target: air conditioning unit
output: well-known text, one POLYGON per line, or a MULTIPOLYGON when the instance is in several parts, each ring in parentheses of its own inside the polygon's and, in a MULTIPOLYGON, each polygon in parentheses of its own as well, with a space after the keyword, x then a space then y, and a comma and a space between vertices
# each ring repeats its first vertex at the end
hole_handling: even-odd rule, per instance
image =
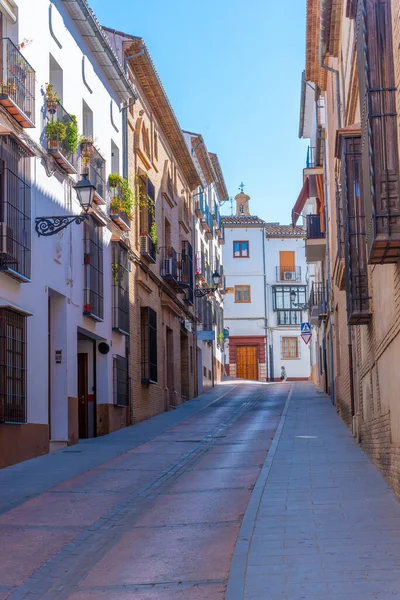
POLYGON ((15 269, 17 265, 17 260, 13 256, 13 229, 6 224, 3 221, 0 225, 0 264, 3 268, 8 267, 15 269))
POLYGON ((283 273, 283 277, 285 281, 290 281, 295 280, 295 273, 291 271, 287 271, 283 273))

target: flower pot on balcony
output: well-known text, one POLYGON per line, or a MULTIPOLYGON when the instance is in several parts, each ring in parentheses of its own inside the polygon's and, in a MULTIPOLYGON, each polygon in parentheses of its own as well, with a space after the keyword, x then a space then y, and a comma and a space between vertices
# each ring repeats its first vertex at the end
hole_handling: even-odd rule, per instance
POLYGON ((87 313, 91 313, 91 305, 89 304, 85 304, 84 307, 84 312, 87 313))
POLYGON ((86 265, 90 265, 90 255, 85 255, 84 258, 84 264, 86 265))

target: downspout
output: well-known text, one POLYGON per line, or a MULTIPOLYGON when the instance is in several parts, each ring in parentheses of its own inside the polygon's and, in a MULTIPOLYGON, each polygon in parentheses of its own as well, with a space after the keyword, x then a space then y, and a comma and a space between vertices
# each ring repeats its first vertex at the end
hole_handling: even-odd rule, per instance
POLYGON ((330 321, 330 328, 331 332, 330 339, 330 360, 331 382, 331 396, 332 404, 335 404, 335 392, 334 369, 333 331, 333 321, 332 312, 330 304, 331 294, 331 281, 330 248, 328 213, 328 190, 326 173, 327 169, 327 150, 325 142, 324 144, 324 190, 325 200, 324 204, 326 239, 326 251, 327 271, 326 275, 327 287, 327 304, 330 315, 329 319, 330 321))
POLYGON ((268 324, 267 301, 267 288, 266 267, 265 244, 265 238, 266 232, 264 227, 261 228, 262 236, 263 258, 263 269, 264 291, 264 320, 265 342, 265 350, 266 372, 266 381, 268 381, 268 347, 267 330, 268 324))

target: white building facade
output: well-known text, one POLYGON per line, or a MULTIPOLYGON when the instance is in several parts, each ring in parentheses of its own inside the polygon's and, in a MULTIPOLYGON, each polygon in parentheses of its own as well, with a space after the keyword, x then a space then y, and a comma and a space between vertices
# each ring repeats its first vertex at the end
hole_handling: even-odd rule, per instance
MULTIPOLYGON (((126 335, 129 331, 129 290, 126 285, 129 265, 125 230, 130 229, 127 217, 110 219, 108 174, 123 174, 123 107, 133 100, 135 93, 85 0, 68 1, 60 0, 35 2, 34 11, 31 0, 19 0, 0 5, 2 33, 2 86, 0 98, 0 140, 2 192, 0 204, 0 467, 33 457, 65 445, 119 428, 129 422, 126 335), (96 188, 94 203, 87 220, 80 224, 72 223, 55 235, 47 236, 49 222, 36 223, 37 218, 82 214, 74 187, 85 171, 96 188), (80 143, 84 134, 86 145, 80 143)), ((59 222, 52 220, 49 227, 57 227, 59 222)))
POLYGON ((301 337, 300 324, 306 320, 307 286, 307 271, 305 256, 303 228, 270 224, 251 214, 249 205, 250 197, 242 192, 236 196, 236 215, 223 218, 226 242, 223 253, 226 278, 225 325, 229 330, 229 351, 227 355, 227 371, 231 376, 253 380, 268 381, 279 380, 281 366, 285 366, 289 380, 308 380, 310 375, 310 350, 301 337))
POLYGON ((197 288, 200 294, 201 289, 214 287, 213 275, 218 274, 221 278, 221 282, 214 293, 196 297, 196 310, 199 321, 197 327, 197 358, 198 390, 199 394, 218 383, 224 375, 225 355, 224 324, 224 272, 222 256, 222 249, 225 242, 220 205, 228 199, 228 195, 220 164, 217 155, 208 151, 203 138, 200 134, 184 131, 185 139, 202 184, 195 193, 194 197, 195 245, 195 261, 194 268, 197 288), (213 339, 203 339, 208 337, 213 339))

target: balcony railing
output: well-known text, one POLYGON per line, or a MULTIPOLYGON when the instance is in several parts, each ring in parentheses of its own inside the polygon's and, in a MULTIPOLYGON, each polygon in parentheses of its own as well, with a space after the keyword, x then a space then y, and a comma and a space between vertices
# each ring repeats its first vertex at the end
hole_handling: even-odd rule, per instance
POLYGON ((205 194, 201 193, 196 197, 195 204, 195 212, 197 217, 201 219, 205 212, 205 200, 204 195, 205 194))
POLYGON ((306 167, 308 169, 317 167, 316 162, 316 148, 311 146, 308 146, 307 150, 306 167))
POLYGON ((89 170, 89 179, 96 189, 94 196, 94 201, 96 204, 105 205, 107 196, 106 177, 106 161, 101 155, 96 148, 93 148, 93 154, 90 161, 89 170))
POLYGON ((69 174, 78 174, 77 163, 77 156, 76 152, 72 152, 69 142, 69 129, 75 126, 74 120, 58 101, 55 112, 49 116, 46 127, 47 149, 48 153, 52 155, 57 163, 69 174))
POLYGON ((218 237, 218 241, 220 245, 224 245, 225 243, 225 228, 221 220, 220 230, 221 231, 217 232, 218 237))
POLYGON ((160 248, 161 260, 161 277, 167 281, 175 290, 180 291, 193 286, 191 279, 192 267, 190 258, 187 254, 179 253, 171 246, 160 248))
POLYGON ((205 264, 206 266, 205 256, 203 252, 197 252, 195 255, 195 275, 201 280, 205 280, 205 264))
POLYGON ((312 323, 315 324, 316 320, 326 317, 327 313, 327 296, 326 289, 324 284, 319 282, 313 282, 311 289, 309 301, 309 311, 312 323))
POLYGON ((157 252, 156 247, 151 237, 145 233, 140 236, 140 252, 143 257, 147 258, 148 261, 155 263, 156 261, 157 252))
POLYGON ((290 282, 301 282, 301 267, 285 266, 276 266, 276 281, 279 282, 289 281, 290 282))
POLYGON ((320 215, 316 214, 307 214, 306 225, 307 225, 306 230, 306 235, 307 239, 321 239, 325 238, 325 232, 321 231, 321 220, 320 215))
POLYGON ((35 127, 35 72, 15 45, 7 38, 2 38, 2 75, 0 83, 0 102, 22 127, 29 128, 35 127))

